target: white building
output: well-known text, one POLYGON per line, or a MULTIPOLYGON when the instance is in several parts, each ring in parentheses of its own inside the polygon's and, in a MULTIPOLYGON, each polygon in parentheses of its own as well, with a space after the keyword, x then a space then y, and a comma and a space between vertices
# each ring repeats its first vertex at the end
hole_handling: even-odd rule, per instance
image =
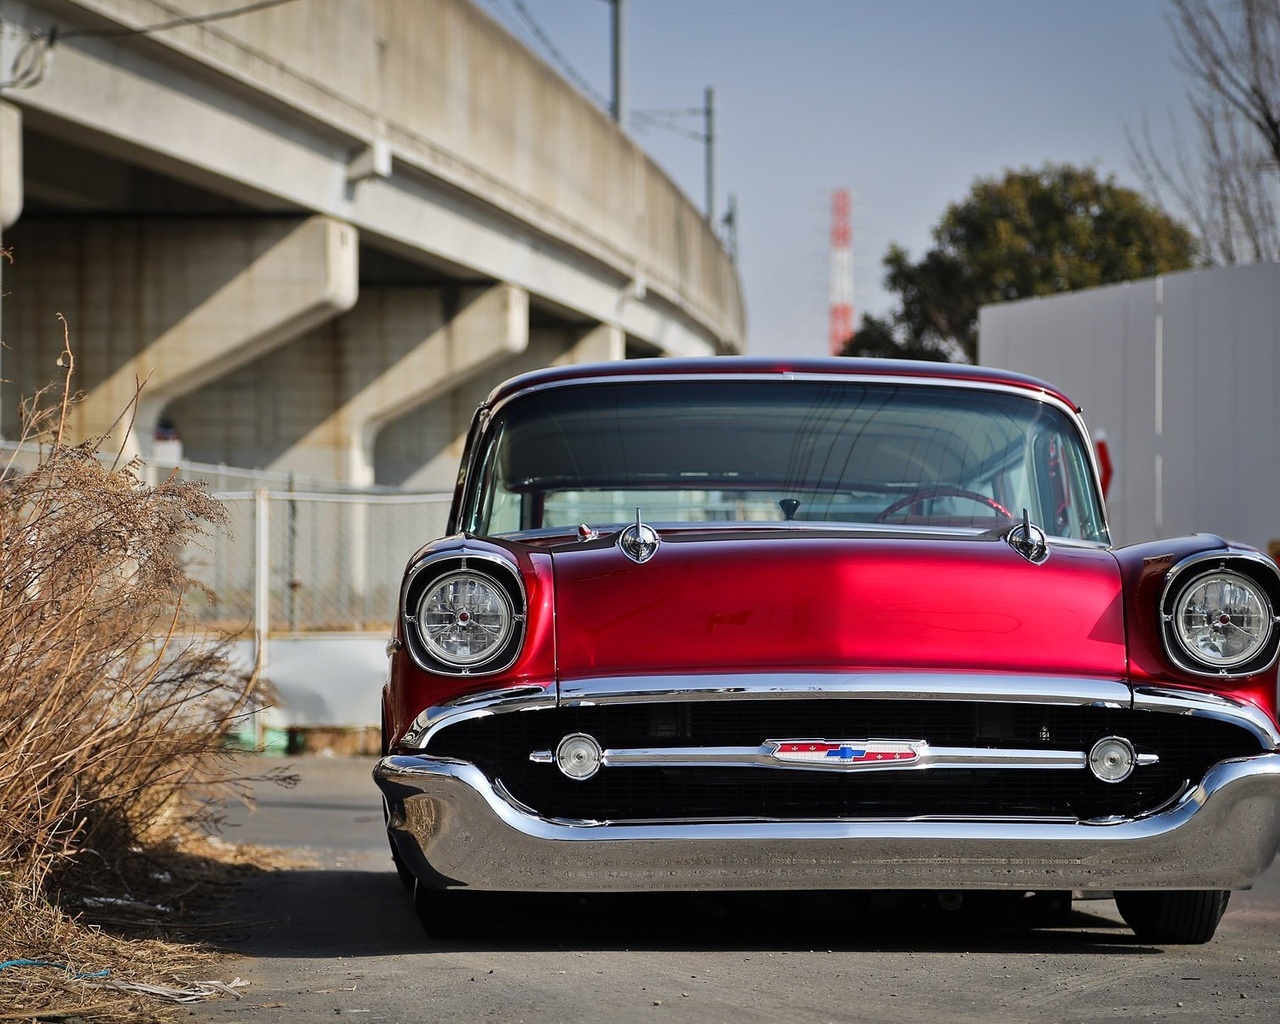
POLYGON ((1259 264, 1184 272, 1058 296, 987 306, 980 311, 979 363, 1034 374, 1062 388, 1080 405, 1093 432, 1105 435, 1114 468, 1107 504, 1113 539, 1119 543, 1208 531, 1267 550, 1280 547, 1280 414, 1276 399, 1280 370, 1280 264, 1259 264))

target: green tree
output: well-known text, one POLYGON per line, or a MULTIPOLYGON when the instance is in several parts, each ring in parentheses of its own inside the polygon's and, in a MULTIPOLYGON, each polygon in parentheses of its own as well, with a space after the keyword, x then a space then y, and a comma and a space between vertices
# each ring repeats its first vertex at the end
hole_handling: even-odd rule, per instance
POLYGON ((902 307, 894 314, 893 337, 901 352, 941 352, 973 361, 976 356, 978 311, 985 304, 1058 293, 1152 276, 1193 266, 1197 254, 1194 236, 1187 228, 1134 191, 1117 185, 1112 177, 1101 179, 1092 169, 1050 164, 1039 170, 1008 171, 1002 179, 977 179, 964 202, 949 206, 933 233, 935 246, 915 263, 904 249, 893 244, 884 260, 887 287, 899 295, 902 307))
POLYGON ((928 344, 920 344, 900 337, 900 331, 894 321, 864 313, 856 331, 844 344, 839 354, 843 356, 878 358, 914 359, 934 361, 949 361, 948 353, 928 344))

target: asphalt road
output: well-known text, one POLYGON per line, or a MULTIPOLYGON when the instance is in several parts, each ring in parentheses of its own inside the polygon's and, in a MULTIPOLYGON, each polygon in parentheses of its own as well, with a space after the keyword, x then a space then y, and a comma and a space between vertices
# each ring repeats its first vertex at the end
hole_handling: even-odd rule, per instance
POLYGON ((256 811, 235 813, 225 838, 307 850, 317 866, 260 875, 242 889, 220 938, 229 954, 220 977, 250 981, 241 1000, 221 999, 193 1006, 189 1020, 267 1024, 349 1019, 367 1022, 681 1022, 746 1024, 851 1021, 891 1024, 1038 1022, 1280 1020, 1280 868, 1275 867, 1249 892, 1235 894, 1215 940, 1206 946, 1158 948, 1136 942, 1108 901, 1086 901, 1055 926, 1031 928, 1017 916, 982 907, 954 912, 836 894, 769 898, 668 896, 502 899, 489 908, 484 938, 445 944, 427 939, 390 865, 370 760, 313 758, 288 762, 302 779, 295 790, 259 786, 256 811))

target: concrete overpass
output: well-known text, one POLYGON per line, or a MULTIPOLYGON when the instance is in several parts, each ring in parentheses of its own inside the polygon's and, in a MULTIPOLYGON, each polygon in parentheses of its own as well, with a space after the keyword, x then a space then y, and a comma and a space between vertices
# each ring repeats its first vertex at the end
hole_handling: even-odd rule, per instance
POLYGON ((188 459, 300 473, 355 484, 450 487, 462 434, 474 403, 498 378, 551 362, 734 352, 744 345, 744 312, 737 270, 699 211, 617 126, 468 0, 0 0, 0 213, 10 261, 3 269, 0 431, 10 439, 20 431, 19 400, 55 378, 66 316, 83 396, 71 424, 78 437, 110 434, 108 446, 149 454, 157 433, 177 432, 188 459), (146 378, 131 437, 117 418, 146 378))

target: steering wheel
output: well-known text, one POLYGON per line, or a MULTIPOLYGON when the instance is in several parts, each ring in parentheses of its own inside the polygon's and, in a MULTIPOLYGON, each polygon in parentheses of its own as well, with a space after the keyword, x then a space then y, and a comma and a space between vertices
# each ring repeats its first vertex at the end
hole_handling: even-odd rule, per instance
POLYGON ((967 499, 984 505, 1002 517, 1013 518, 1009 510, 991 497, 951 485, 940 485, 933 487, 920 489, 896 500, 880 512, 876 518, 876 522, 883 522, 896 513, 918 502, 932 498, 955 497, 967 499))

